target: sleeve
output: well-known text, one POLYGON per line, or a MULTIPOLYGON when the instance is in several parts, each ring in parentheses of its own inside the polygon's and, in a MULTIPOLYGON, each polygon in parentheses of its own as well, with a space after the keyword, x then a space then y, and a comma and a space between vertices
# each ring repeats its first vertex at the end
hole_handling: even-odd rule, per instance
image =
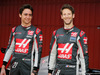
POLYGON ((79 50, 80 58, 81 63, 82 75, 86 75, 84 74, 89 71, 88 65, 89 65, 88 57, 89 59, 88 54, 88 48, 87 41, 87 37, 84 31, 81 31, 80 33, 77 41, 79 50))
POLYGON ((56 58, 57 52, 56 47, 57 49, 57 45, 56 40, 57 42, 56 38, 55 33, 56 35, 56 31, 54 31, 52 37, 50 45, 50 52, 48 62, 48 73, 52 73, 53 69, 54 70, 56 62, 56 58))
POLYGON ((36 35, 34 39, 34 45, 35 54, 34 57, 35 55, 34 60, 33 70, 37 70, 38 71, 41 57, 42 49, 43 38, 42 31, 41 30, 37 28, 36 31, 36 35))
POLYGON ((5 65, 6 66, 9 60, 14 49, 14 42, 15 44, 14 39, 13 33, 15 29, 15 27, 13 28, 12 29, 9 40, 7 48, 5 54, 3 61, 3 65, 5 65))

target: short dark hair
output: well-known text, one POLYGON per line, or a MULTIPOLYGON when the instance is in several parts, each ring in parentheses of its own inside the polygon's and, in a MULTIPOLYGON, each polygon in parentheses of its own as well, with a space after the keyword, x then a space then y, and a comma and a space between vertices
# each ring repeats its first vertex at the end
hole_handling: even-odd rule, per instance
POLYGON ((65 4, 61 7, 60 12, 62 15, 62 10, 67 9, 71 10, 72 14, 76 13, 75 12, 74 8, 70 5, 69 4, 65 4))
POLYGON ((19 12, 21 15, 24 9, 30 9, 32 12, 33 15, 33 9, 31 5, 29 4, 24 4, 19 10, 19 12))

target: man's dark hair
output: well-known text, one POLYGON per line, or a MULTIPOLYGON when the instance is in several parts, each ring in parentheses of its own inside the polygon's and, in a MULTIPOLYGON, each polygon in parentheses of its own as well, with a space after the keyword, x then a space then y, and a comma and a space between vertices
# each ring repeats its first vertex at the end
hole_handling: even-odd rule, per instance
POLYGON ((19 10, 19 12, 21 15, 24 9, 30 9, 32 12, 33 15, 33 9, 31 5, 29 4, 24 4, 19 10))
POLYGON ((62 10, 67 9, 71 10, 72 14, 76 13, 75 12, 74 8, 70 5, 68 4, 64 4, 60 10, 61 16, 62 14, 62 10))

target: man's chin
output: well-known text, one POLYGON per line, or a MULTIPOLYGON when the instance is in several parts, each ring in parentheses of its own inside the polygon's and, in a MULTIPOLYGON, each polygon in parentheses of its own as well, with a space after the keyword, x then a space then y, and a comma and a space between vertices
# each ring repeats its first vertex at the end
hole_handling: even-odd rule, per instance
POLYGON ((63 22, 67 25, 69 25, 73 22, 71 21, 69 22, 63 22))
POLYGON ((24 23, 29 24, 31 22, 26 22, 24 23))
POLYGON ((65 23, 65 25, 70 25, 71 23, 72 22, 68 23, 65 23))

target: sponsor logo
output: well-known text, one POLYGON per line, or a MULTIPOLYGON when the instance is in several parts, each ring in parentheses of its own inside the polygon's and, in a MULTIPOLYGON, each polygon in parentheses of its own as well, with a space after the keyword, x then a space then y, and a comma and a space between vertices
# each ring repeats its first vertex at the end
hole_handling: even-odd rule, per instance
POLYGON ((75 43, 68 44, 70 43, 65 43, 67 44, 58 44, 58 58, 65 59, 72 59, 72 48, 74 44, 75 43))
POLYGON ((33 35, 34 31, 30 31, 29 29, 28 34, 29 35, 33 35))
POLYGON ((28 38, 32 38, 32 36, 27 35, 26 37, 28 38))
POLYGON ((28 27, 25 29, 30 29, 31 27, 32 26, 28 27))
POLYGON ((80 37, 82 37, 85 33, 86 32, 82 31, 80 33, 80 37))
POLYGON ((36 30, 36 34, 38 34, 41 30, 38 28, 36 30))
POLYGON ((28 39, 16 39, 15 52, 20 53, 28 53, 29 43, 31 40, 32 39, 26 40, 28 39))
POLYGON ((15 36, 17 34, 23 34, 20 32, 15 32, 15 36))
POLYGON ((42 47, 42 45, 39 45, 39 47, 42 47))
POLYGON ((43 39, 43 36, 41 35, 39 35, 40 41, 44 40, 43 39))
POLYGON ((58 37, 59 36, 64 36, 64 34, 57 34, 56 36, 58 37))
POLYGON ((57 56, 59 57, 57 58, 67 59, 71 59, 72 55, 73 54, 61 54, 57 56))
POLYGON ((76 37, 70 37, 70 41, 75 41, 76 39, 76 37))
POLYGON ((75 65, 66 65, 65 67, 75 68, 75 65))
POLYGON ((77 32, 72 32, 71 35, 71 37, 77 37, 77 32))
POLYGON ((26 61, 30 61, 32 59, 26 59, 24 58, 21 60, 26 61))
POLYGON ((12 66, 12 68, 16 68, 18 64, 18 62, 14 62, 12 66))
POLYGON ((74 30, 75 29, 73 28, 68 31, 70 32, 74 30))
POLYGON ((42 63, 45 63, 45 60, 42 60, 42 63))
POLYGON ((14 51, 16 52, 21 53, 28 53, 28 49, 24 49, 18 48, 14 51))
POLYGON ((87 37, 85 37, 83 38, 84 44, 87 44, 87 37))
POLYGON ((85 51, 85 53, 88 53, 88 51, 85 51))

